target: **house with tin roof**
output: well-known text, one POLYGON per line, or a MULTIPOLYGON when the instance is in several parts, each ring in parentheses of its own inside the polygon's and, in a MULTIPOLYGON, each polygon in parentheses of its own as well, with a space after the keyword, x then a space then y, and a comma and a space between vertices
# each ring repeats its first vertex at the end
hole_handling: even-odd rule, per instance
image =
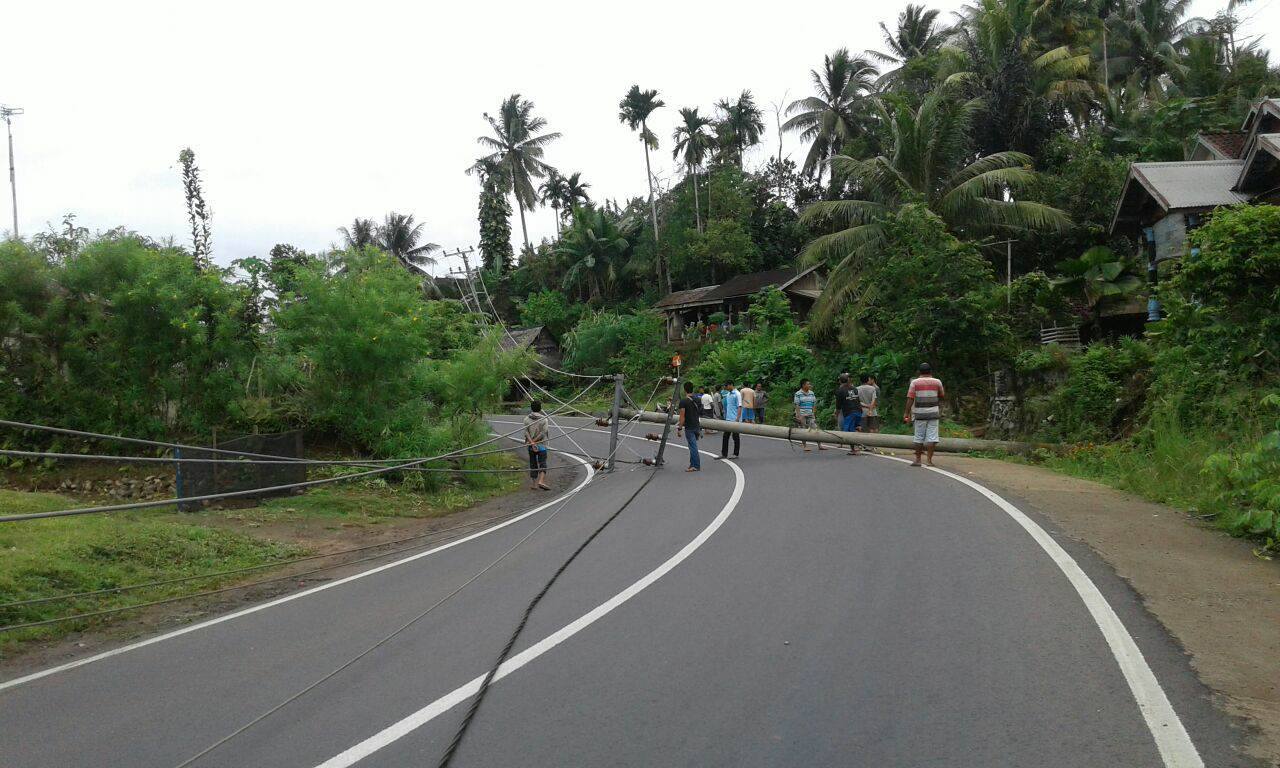
POLYGON ((653 307, 666 315, 667 341, 679 341, 685 338, 686 328, 709 324, 710 318, 718 313, 724 314, 730 327, 745 322, 747 310, 753 297, 760 291, 770 287, 777 287, 787 296, 796 319, 805 319, 822 293, 822 283, 819 266, 803 268, 793 266, 783 268, 735 276, 724 283, 673 292, 656 303, 653 307))
MULTIPOLYGON (((1280 99, 1262 99, 1251 111, 1238 132, 1201 133, 1185 161, 1132 163, 1110 228, 1113 233, 1128 235, 1141 245, 1140 261, 1146 265, 1149 282, 1154 286, 1168 263, 1183 256, 1188 250, 1187 235, 1203 224, 1216 208, 1251 203, 1280 203, 1280 99)), ((1148 320, 1157 320, 1161 316, 1154 297, 1148 301, 1148 320)))

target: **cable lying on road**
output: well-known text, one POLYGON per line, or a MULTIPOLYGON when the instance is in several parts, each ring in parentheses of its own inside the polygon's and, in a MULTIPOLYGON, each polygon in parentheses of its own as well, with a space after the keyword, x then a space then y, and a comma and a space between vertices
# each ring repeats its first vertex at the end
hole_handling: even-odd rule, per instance
MULTIPOLYGON (((581 485, 569 492, 558 502, 550 514, 511 547, 429 607, 396 629, 375 642, 347 661, 307 686, 181 763, 175 768, 187 768, 208 754, 265 720, 358 662, 417 623, 502 562, 558 515, 568 502, 591 483, 596 476, 592 475, 581 485)), ((653 477, 651 473, 644 485, 653 477)), ((609 520, 617 516, 616 512, 609 520)), ((616 453, 616 446, 611 453, 616 453)))
POLYGON ((486 673, 479 690, 473 698, 464 718, 439 763, 439 768, 449 768, 491 685, 495 674, 509 656, 535 609, 559 578, 576 559, 640 494, 658 473, 655 468, 624 503, 588 536, 561 565, 528 604, 508 641, 495 661, 486 673))

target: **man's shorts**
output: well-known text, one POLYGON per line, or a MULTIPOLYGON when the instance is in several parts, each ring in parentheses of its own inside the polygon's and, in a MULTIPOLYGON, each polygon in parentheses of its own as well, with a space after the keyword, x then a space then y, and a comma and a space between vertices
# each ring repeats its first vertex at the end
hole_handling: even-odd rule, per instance
POLYGON ((802 414, 797 416, 797 425, 802 428, 812 430, 817 429, 816 419, 813 414, 802 414))
POLYGON ((539 449, 531 446, 528 448, 530 477, 536 480, 540 472, 546 471, 547 467, 547 456, 548 452, 545 448, 539 449))
POLYGON ((933 419, 921 420, 917 419, 913 421, 914 434, 913 443, 917 445, 926 444, 936 444, 939 440, 939 419, 933 419))
POLYGON ((742 421, 745 422, 754 422, 755 416, 755 408, 743 408, 742 421))
POLYGON ((856 432, 862 420, 862 413, 858 411, 842 415, 840 430, 846 432, 856 432))

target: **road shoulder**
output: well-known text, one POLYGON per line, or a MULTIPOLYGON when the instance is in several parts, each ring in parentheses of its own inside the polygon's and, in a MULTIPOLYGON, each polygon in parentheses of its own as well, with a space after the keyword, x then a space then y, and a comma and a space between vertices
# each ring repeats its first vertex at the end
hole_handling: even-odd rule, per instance
POLYGON ((1019 499, 1056 526, 1062 534, 1089 546, 1138 592, 1145 606, 1183 647, 1202 682, 1217 694, 1218 705, 1233 716, 1243 717, 1256 727, 1246 747, 1251 755, 1280 767, 1280 632, 1280 563, 1255 557, 1251 545, 1203 525, 1177 509, 1147 501, 1093 482, 1061 475, 1039 467, 971 457, 949 456, 939 460, 940 465, 1019 499))

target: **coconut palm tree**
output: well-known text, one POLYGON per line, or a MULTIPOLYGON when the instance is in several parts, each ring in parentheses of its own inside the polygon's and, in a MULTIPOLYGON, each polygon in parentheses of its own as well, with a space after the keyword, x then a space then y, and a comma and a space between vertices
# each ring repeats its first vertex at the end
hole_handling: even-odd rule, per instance
POLYGON ((337 230, 343 235, 345 249, 356 250, 377 245, 377 224, 371 219, 358 217, 354 219, 351 228, 341 227, 337 230))
POLYGON ((833 264, 830 281, 815 319, 820 326, 831 321, 855 293, 862 260, 883 242, 882 216, 909 202, 920 201, 941 218, 951 232, 969 238, 995 233, 1006 234, 1031 230, 1046 231, 1065 229, 1070 223, 1066 213, 1041 203, 1017 200, 1014 196, 1036 178, 1028 154, 1005 152, 975 157, 971 148, 971 128, 984 107, 978 100, 959 101, 952 96, 952 88, 941 86, 930 93, 918 108, 912 109, 904 100, 885 97, 874 101, 890 138, 889 153, 865 160, 837 154, 830 162, 854 181, 861 194, 860 199, 815 202, 805 209, 801 220, 811 225, 831 227, 834 231, 813 239, 802 256, 806 262, 833 264))
POLYGON ((1013 149, 1035 155, 1055 130, 1062 129, 1069 112, 1080 121, 1094 108, 1094 87, 1089 77, 1093 64, 1089 51, 1061 43, 1051 23, 1053 4, 1040 0, 978 0, 963 11, 963 22, 954 29, 956 44, 968 59, 965 71, 949 76, 951 81, 964 81, 972 94, 979 95, 987 111, 976 136, 979 149, 986 154, 1013 149))
POLYGON ((555 219, 557 236, 561 235, 561 223, 563 212, 567 207, 566 201, 567 189, 567 181, 555 168, 548 168, 545 180, 538 188, 539 200, 542 204, 552 208, 555 212, 555 219))
POLYGON ((717 140, 723 153, 741 169, 746 149, 759 144, 764 130, 763 112, 755 103, 751 90, 744 90, 734 102, 724 98, 716 104, 721 114, 715 125, 717 140))
POLYGON ((869 55, 885 64, 896 65, 894 69, 882 75, 882 83, 897 79, 905 67, 915 60, 929 56, 941 50, 952 31, 936 22, 940 11, 926 8, 922 5, 908 4, 898 17, 896 28, 891 31, 884 22, 880 23, 886 51, 868 51, 869 55))
POLYGON ((709 131, 712 121, 708 118, 700 115, 697 108, 680 108, 681 122, 673 131, 673 159, 681 159, 689 171, 694 195, 696 228, 699 233, 703 231, 698 190, 698 176, 699 170, 708 153, 712 149, 714 140, 709 131))
MULTIPOLYGON (((619 104, 619 120, 627 125, 633 131, 637 131, 644 147, 652 225, 656 244, 659 238, 653 182, 649 152, 658 147, 658 138, 647 128, 647 120, 652 113, 666 104, 658 98, 658 91, 653 89, 643 91, 634 83, 619 104)), ((663 259, 659 253, 658 265, 660 282, 664 283, 668 294, 671 290, 670 276, 666 271, 663 259)))
POLYGON ((841 48, 833 54, 825 56, 822 71, 810 70, 816 95, 792 101, 785 112, 791 117, 782 126, 782 131, 798 131, 801 139, 811 143, 801 170, 805 175, 820 177, 828 159, 843 149, 847 141, 860 130, 859 119, 860 105, 866 93, 872 90, 878 71, 866 58, 851 56, 847 48, 841 48))
POLYGON ((589 300, 597 299, 616 280, 623 258, 630 244, 616 221, 602 209, 588 206, 575 210, 573 223, 563 237, 556 251, 567 267, 563 280, 564 289, 571 292, 575 287, 589 300))
POLYGON ((1168 84, 1179 81, 1186 72, 1179 53, 1188 38, 1205 30, 1209 24, 1202 18, 1185 19, 1191 0, 1133 0, 1106 20, 1110 41, 1109 68, 1112 78, 1129 81, 1152 97, 1162 96, 1168 84))
POLYGON ((581 181, 581 172, 573 172, 565 181, 564 199, 565 205, 565 215, 569 216, 582 204, 590 204, 591 200, 587 189, 591 186, 589 182, 581 181))
POLYGON ((412 271, 425 272, 425 267, 436 264, 436 260, 428 254, 438 250, 440 246, 435 243, 420 243, 425 223, 415 223, 414 215, 391 212, 385 216, 383 224, 377 228, 377 245, 412 271))
MULTIPOLYGON (((547 120, 533 115, 534 104, 518 94, 513 94, 503 101, 496 117, 485 113, 484 118, 491 128, 494 135, 479 136, 476 141, 492 152, 478 161, 468 171, 477 171, 485 162, 503 165, 519 210, 526 253, 532 251, 528 235, 524 211, 532 209, 538 203, 533 179, 544 177, 549 167, 542 159, 546 145, 560 137, 559 132, 541 133, 547 126, 547 120)), ((497 265, 501 271, 504 265, 497 265)))

